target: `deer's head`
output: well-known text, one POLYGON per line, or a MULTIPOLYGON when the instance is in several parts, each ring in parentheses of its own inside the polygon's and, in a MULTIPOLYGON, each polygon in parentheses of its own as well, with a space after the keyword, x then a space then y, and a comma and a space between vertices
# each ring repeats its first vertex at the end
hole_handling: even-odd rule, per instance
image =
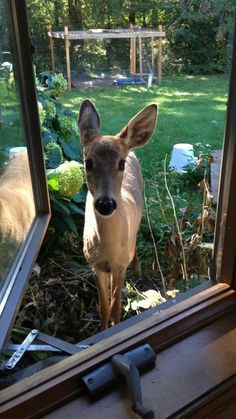
POLYGON ((93 196, 95 209, 100 216, 110 216, 116 209, 121 191, 121 187, 124 175, 127 155, 131 149, 142 146, 150 140, 155 127, 157 115, 157 105, 153 104, 148 106, 135 115, 121 131, 120 133, 114 136, 107 135, 103 136, 99 133, 100 125, 100 117, 93 103, 89 99, 82 102, 80 110, 78 122, 80 133, 81 141, 84 151, 84 156, 86 177, 88 188, 93 196))

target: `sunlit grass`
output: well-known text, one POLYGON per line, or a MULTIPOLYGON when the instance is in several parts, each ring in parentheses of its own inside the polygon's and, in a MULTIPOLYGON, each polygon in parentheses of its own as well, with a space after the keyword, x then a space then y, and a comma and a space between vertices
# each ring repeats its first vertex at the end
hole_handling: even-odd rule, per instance
POLYGON ((213 149, 222 147, 226 111, 228 82, 227 76, 185 76, 168 79, 163 78, 162 86, 155 85, 149 89, 145 87, 121 87, 78 89, 68 93, 62 98, 63 105, 78 113, 80 105, 83 99, 88 98, 94 102, 101 116, 101 129, 103 134, 117 134, 132 116, 144 107, 152 103, 158 103, 160 107, 157 128, 149 145, 138 151, 143 167, 148 166, 154 155, 163 160, 166 154, 170 155, 173 145, 179 142, 195 144, 199 143, 209 143, 213 149))

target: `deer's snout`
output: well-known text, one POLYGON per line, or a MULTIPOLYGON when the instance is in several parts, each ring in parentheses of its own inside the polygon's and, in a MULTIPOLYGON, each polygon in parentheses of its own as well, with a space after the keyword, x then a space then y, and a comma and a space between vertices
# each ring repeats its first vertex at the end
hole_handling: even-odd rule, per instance
POLYGON ((97 212, 102 215, 105 216, 111 215, 116 209, 117 205, 115 200, 114 199, 110 199, 106 197, 104 197, 96 200, 94 205, 97 212))

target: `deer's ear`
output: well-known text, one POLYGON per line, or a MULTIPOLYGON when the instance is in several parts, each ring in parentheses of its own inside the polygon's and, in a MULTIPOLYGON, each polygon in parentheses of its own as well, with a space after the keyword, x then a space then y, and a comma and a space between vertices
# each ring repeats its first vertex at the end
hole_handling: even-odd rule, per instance
POLYGON ((153 104, 148 106, 135 115, 122 130, 118 135, 123 141, 129 149, 139 147, 145 144, 150 140, 152 135, 155 128, 157 118, 158 106, 155 104, 153 104))
POLYGON ((78 120, 78 124, 80 132, 80 139, 83 146, 93 140, 94 137, 99 134, 100 122, 100 118, 95 106, 90 100, 87 99, 82 102, 80 109, 78 120))

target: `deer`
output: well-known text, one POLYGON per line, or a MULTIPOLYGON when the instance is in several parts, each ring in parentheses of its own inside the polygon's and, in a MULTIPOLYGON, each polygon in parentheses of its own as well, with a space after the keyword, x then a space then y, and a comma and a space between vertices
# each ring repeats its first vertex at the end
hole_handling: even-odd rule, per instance
POLYGON ((140 163, 132 150, 148 143, 152 136, 156 125, 158 106, 154 104, 149 105, 136 114, 116 136, 100 134, 100 116, 95 106, 88 98, 81 103, 78 119, 78 126, 80 133, 80 140, 83 150, 85 170, 85 176, 88 189, 85 206, 85 216, 83 238, 83 250, 85 258, 95 274, 95 278, 98 291, 101 325, 102 330, 106 329, 111 318, 115 324, 119 323, 121 315, 121 301, 122 289, 125 279, 127 268, 131 262, 135 270, 139 272, 139 264, 136 249, 136 239, 140 224, 143 208, 142 190, 143 184, 140 163))
POLYGON ((11 239, 20 244, 25 238, 35 215, 35 210, 29 164, 27 151, 21 151, 12 157, 8 163, 0 179, 0 243, 6 240, 11 239))

